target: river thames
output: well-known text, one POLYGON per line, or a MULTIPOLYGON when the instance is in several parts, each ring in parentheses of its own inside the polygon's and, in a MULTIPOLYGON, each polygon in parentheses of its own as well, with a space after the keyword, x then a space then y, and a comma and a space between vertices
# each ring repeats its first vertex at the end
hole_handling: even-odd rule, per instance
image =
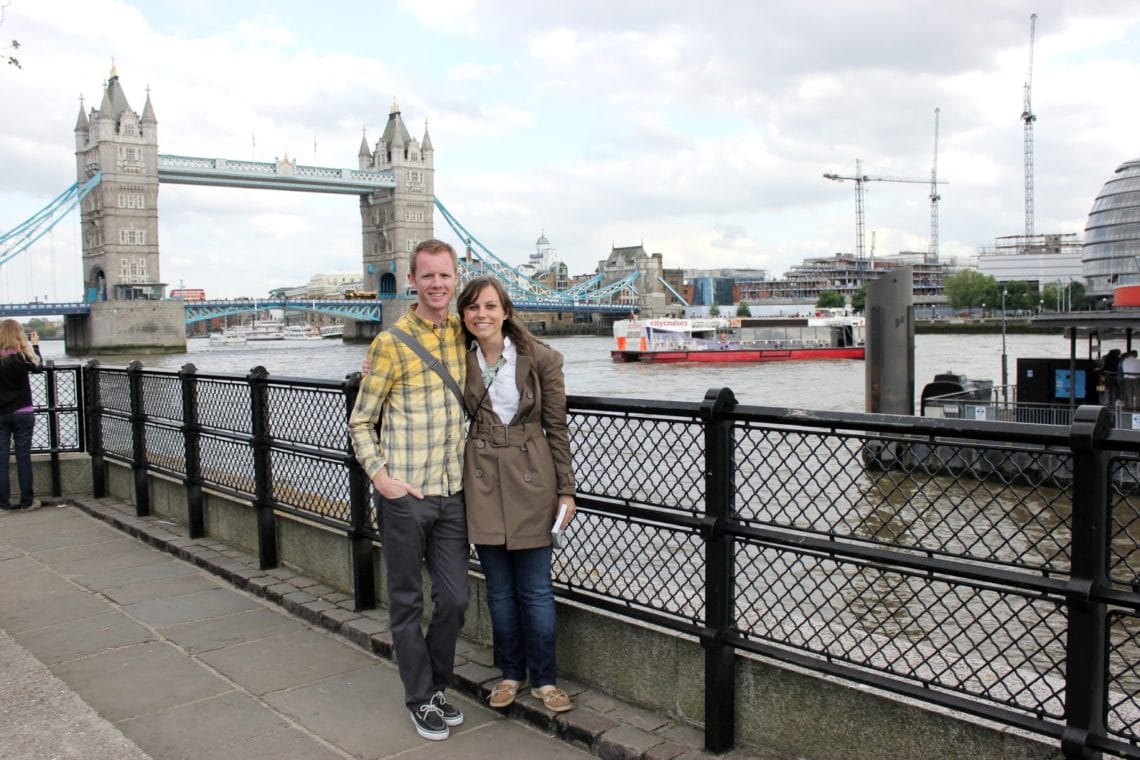
MULTIPOLYGON (((573 336, 544 339, 564 355, 568 393, 575 395, 700 402, 709 388, 730 387, 742 404, 854 412, 864 412, 865 366, 863 360, 807 361, 710 365, 696 364, 644 365, 613 362, 610 357, 611 337, 573 336)), ((259 364, 276 376, 339 380, 359 368, 366 349, 363 344, 345 344, 338 340, 304 341, 272 341, 233 346, 211 346, 206 339, 191 339, 186 354, 155 356, 100 356, 98 361, 107 366, 124 366, 137 357, 147 369, 177 370, 189 361, 202 373, 244 374, 259 364)), ((915 339, 915 403, 923 387, 936 373, 954 371, 975 379, 990 379, 999 385, 1001 377, 1002 336, 998 334, 968 335, 917 335, 915 339)), ((1069 342, 1059 335, 1011 334, 1006 337, 1010 383, 1016 381, 1016 357, 1068 357, 1069 342)), ((61 364, 75 364, 80 360, 64 355, 62 341, 44 341, 41 346, 44 356, 61 364)), ((1084 355, 1084 344, 1078 344, 1078 358, 1084 355)))

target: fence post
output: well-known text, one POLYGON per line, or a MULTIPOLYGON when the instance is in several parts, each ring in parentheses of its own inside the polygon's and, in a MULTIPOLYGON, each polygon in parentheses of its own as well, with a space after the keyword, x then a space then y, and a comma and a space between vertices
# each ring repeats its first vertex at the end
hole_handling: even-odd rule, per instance
POLYGON ((718 753, 725 752, 734 747, 736 691, 735 647, 725 641, 734 624, 735 569, 734 539, 724 528, 731 518, 735 486, 735 446, 733 421, 724 418, 736 405, 736 399, 730 388, 708 390, 700 408, 700 416, 705 426, 705 481, 706 503, 702 532, 705 543, 706 576, 705 581, 705 629, 701 637, 705 653, 705 750, 718 753))
POLYGON ((247 377, 250 384, 251 398, 251 420, 254 473, 254 507, 256 512, 259 559, 259 567, 263 570, 275 568, 278 564, 275 506, 272 496, 271 439, 268 396, 268 371, 262 366, 255 366, 247 377))
MULTIPOLYGON (((353 576, 354 610, 359 611, 376 607, 374 546, 367 531, 371 524, 369 485, 368 478, 356 458, 350 440, 347 449, 347 458, 349 474, 349 493, 350 521, 349 536, 353 576)), ((361 380, 359 372, 347 375, 343 384, 346 407, 346 419, 350 416, 358 395, 361 380)))
POLYGON ((182 412, 185 458, 185 472, 184 485, 187 495, 188 533, 190 538, 195 539, 205 536, 203 508, 201 463, 200 450, 200 426, 198 416, 198 395, 196 367, 193 363, 187 363, 181 367, 179 373, 182 395, 182 412))
POLYGON ((86 429, 86 447, 91 459, 92 473, 92 490, 94 498, 105 498, 107 494, 104 452, 102 433, 102 408, 99 391, 99 362, 95 358, 87 362, 82 371, 82 380, 83 394, 86 398, 86 413, 83 418, 86 429))
POLYGON ((60 459, 59 411, 57 407, 58 394, 56 385, 58 374, 54 361, 49 359, 43 362, 46 374, 45 381, 46 404, 48 412, 49 434, 49 456, 52 485, 52 495, 59 498, 62 494, 62 481, 60 459))
POLYGON ((136 516, 142 517, 150 515, 149 491, 148 487, 145 426, 146 418, 142 387, 142 364, 138 361, 133 361, 127 365, 128 384, 130 401, 130 422, 132 437, 132 468, 136 516))
POLYGON ((1069 435, 1073 453, 1071 573, 1066 592, 1069 624, 1066 648, 1066 709, 1067 723, 1062 736, 1062 750, 1066 759, 1097 760, 1102 755, 1088 746, 1088 738, 1105 736, 1106 607, 1102 593, 1106 587, 1109 493, 1108 455, 1101 443, 1113 426, 1110 411, 1102 406, 1083 405, 1076 410, 1069 435))

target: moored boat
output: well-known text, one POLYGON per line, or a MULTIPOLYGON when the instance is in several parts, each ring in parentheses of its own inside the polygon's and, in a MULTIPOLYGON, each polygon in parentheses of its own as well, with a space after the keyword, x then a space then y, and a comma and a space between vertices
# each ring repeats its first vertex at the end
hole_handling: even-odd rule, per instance
POLYGON ((284 332, 284 339, 289 340, 318 340, 322 337, 319 332, 317 327, 309 324, 285 325, 284 332))
POLYGON ((343 338, 344 325, 339 323, 326 325, 319 328, 319 334, 321 338, 343 338))
POLYGON ((285 336, 284 324, 279 320, 255 320, 252 325, 245 334, 246 340, 251 341, 283 340, 285 336))
POLYGON ((232 345, 240 345, 246 342, 245 332, 241 329, 231 327, 227 327, 221 332, 211 332, 209 335, 209 344, 213 346, 232 345))
POLYGON ((686 319, 661 318, 616 321, 613 328, 614 342, 611 358, 618 362, 672 363, 685 362, 757 362, 865 358, 865 320, 860 317, 821 314, 811 317, 727 318, 718 317, 686 319))

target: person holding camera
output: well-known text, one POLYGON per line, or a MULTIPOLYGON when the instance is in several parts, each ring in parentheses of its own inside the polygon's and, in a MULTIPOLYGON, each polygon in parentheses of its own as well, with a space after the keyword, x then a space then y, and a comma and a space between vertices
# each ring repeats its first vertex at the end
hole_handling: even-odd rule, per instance
POLYGON ((34 497, 31 450, 34 427, 34 411, 31 393, 29 373, 42 371, 38 333, 33 329, 26 338, 22 327, 15 319, 5 319, 0 324, 0 463, 0 510, 12 511, 33 509, 41 505, 34 497), (20 497, 18 504, 13 506, 10 501, 9 451, 14 451, 20 497))

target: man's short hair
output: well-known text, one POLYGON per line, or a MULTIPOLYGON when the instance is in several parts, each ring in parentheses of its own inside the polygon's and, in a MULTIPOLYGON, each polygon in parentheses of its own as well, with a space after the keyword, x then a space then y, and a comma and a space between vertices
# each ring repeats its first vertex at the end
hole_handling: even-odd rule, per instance
POLYGON ((458 273, 458 257, 453 247, 449 244, 443 241, 436 239, 428 239, 422 241, 415 246, 409 264, 411 273, 414 277, 416 270, 416 262, 418 254, 422 252, 431 253, 447 252, 450 256, 454 267, 458 273))

